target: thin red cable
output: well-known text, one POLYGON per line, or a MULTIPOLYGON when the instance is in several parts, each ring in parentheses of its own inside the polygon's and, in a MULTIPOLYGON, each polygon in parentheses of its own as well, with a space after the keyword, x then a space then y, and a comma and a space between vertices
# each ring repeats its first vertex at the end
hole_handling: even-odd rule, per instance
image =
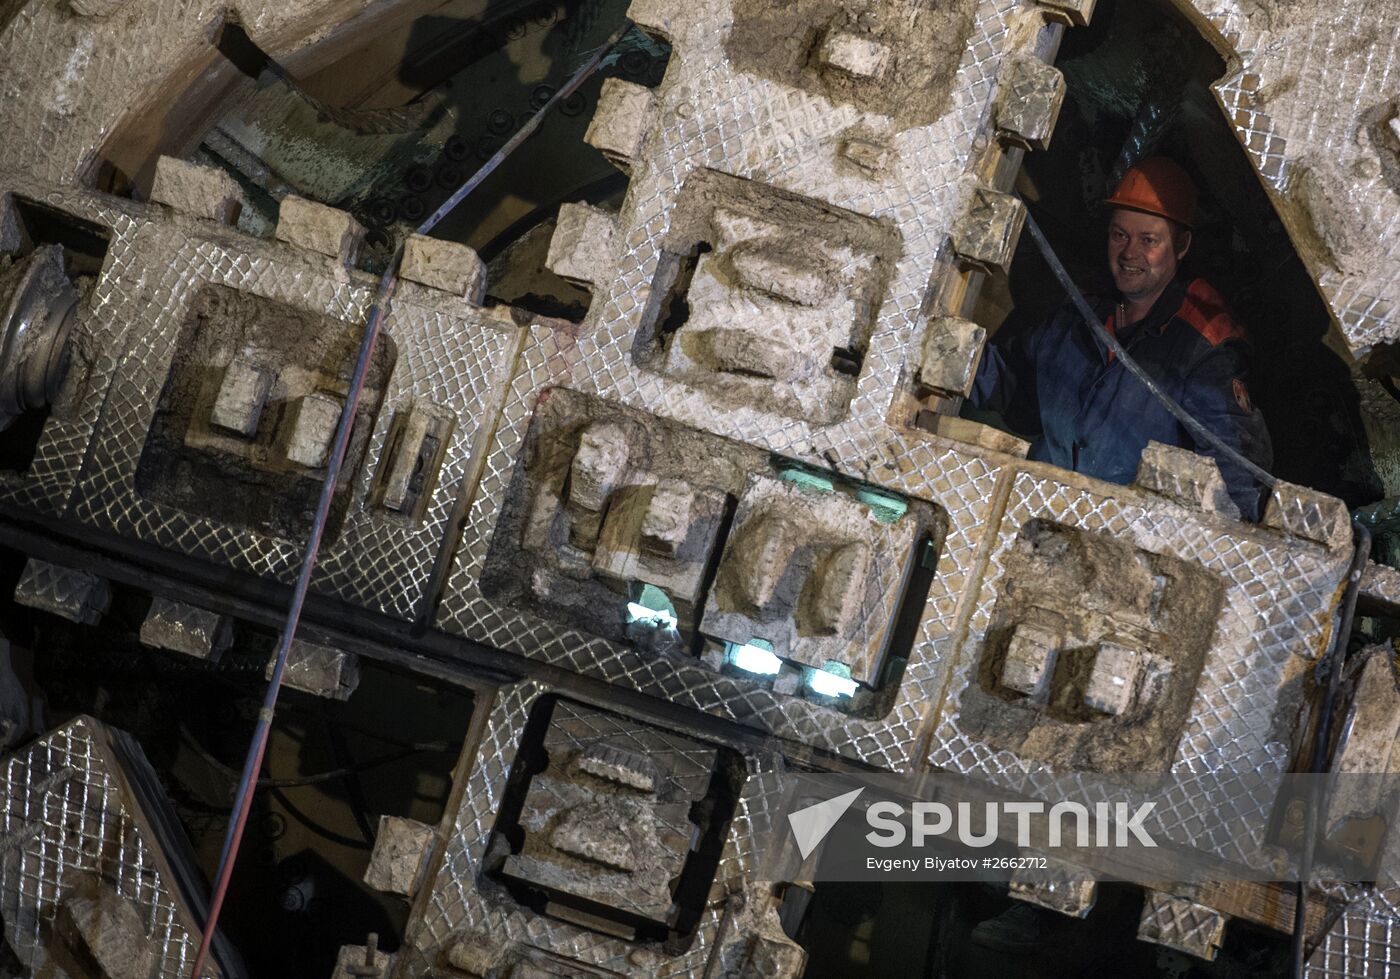
MULTIPOLYGON (((220 861, 209 911, 191 973, 192 979, 200 979, 209 954, 247 822, 251 800, 262 765, 290 648, 297 628, 347 448, 375 344, 398 282, 398 270, 404 254, 400 245, 380 281, 378 292, 371 308, 333 444, 310 533, 279 642, 273 670, 244 767, 220 861)), ((629 28, 622 28, 607 40, 513 137, 416 230, 418 234, 427 234, 539 126, 547 112, 574 92, 598 69, 629 28)))

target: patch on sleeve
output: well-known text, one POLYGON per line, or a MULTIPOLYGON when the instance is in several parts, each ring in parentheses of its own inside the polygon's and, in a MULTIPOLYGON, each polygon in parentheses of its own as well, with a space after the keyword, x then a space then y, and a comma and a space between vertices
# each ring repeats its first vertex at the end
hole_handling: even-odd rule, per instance
POLYGON ((1232 380, 1232 384, 1233 394, 1236 402, 1244 413, 1250 413, 1253 409, 1252 403, 1245 383, 1240 379, 1237 378, 1232 380))

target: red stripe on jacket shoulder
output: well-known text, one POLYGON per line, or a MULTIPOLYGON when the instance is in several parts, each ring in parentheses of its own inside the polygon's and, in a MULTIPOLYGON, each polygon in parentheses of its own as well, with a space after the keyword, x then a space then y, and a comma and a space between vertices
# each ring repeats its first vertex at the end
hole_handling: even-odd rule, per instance
POLYGON ((1176 315, 1190 325, 1214 347, 1230 339, 1245 339, 1245 331, 1233 318, 1224 300, 1216 290, 1203 279, 1197 278, 1189 285, 1186 296, 1176 315))

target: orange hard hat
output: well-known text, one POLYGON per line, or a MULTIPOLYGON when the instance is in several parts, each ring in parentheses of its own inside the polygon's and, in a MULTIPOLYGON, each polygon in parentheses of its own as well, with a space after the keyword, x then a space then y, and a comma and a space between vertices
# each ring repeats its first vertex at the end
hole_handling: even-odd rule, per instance
POLYGON ((1184 225, 1189 229, 1194 226, 1197 197, 1196 186, 1184 169, 1172 160, 1164 157, 1156 157, 1141 162, 1128 170, 1114 193, 1106 202, 1111 205, 1135 210, 1164 217, 1184 225))

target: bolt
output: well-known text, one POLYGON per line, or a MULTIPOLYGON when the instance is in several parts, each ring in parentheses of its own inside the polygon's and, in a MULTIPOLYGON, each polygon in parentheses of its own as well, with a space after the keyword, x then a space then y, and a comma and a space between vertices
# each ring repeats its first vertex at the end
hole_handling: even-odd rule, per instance
POLYGON ((465 178, 463 170, 458 166, 449 162, 439 166, 436 175, 437 184, 444 189, 455 190, 460 186, 465 178))
POLYGON ((282 909, 288 912, 299 912, 304 910, 307 902, 305 894, 301 888, 294 886, 289 886, 283 891, 279 902, 282 909))
POLYGON ((1290 826, 1300 827, 1304 824, 1305 810, 1304 801, 1296 799, 1289 803, 1285 811, 1285 820, 1290 826))
POLYGON ((487 125, 490 132, 500 135, 510 131, 514 125, 514 115, 508 110, 498 106, 488 115, 487 125))
POLYGON ((269 812, 259 821, 259 827, 263 836, 271 840, 276 840, 285 834, 287 826, 286 819, 278 812, 269 812))
POLYGON ((367 206, 366 215, 369 225, 382 226, 392 223, 396 218, 398 213, 395 204, 390 200, 383 198, 376 198, 367 206))
POLYGON ((461 163, 470 155, 471 149, 470 145, 463 137, 454 135, 448 138, 443 147, 445 156, 450 160, 457 163, 461 163))
POLYGON ((537 86, 533 89, 529 98, 529 104, 532 110, 537 110, 543 107, 554 94, 555 90, 552 86, 546 84, 542 84, 537 86))
POLYGON ((581 114, 587 107, 587 98, 580 92, 575 92, 561 102, 559 106, 559 111, 564 115, 568 117, 575 117, 581 114))

